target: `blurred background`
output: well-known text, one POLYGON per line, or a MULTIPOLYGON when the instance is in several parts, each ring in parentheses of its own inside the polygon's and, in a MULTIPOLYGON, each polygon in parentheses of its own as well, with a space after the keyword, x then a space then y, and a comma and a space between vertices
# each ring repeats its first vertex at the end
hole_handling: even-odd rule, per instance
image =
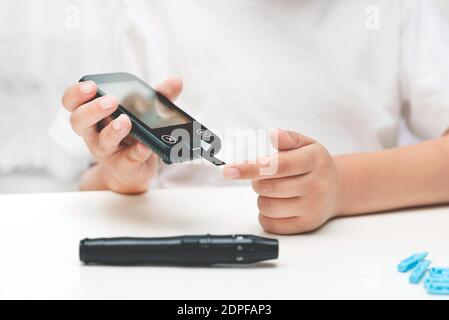
POLYGON ((449 1, 445 0, 438 0, 436 1, 437 3, 441 8, 446 15, 449 15, 449 1))
MULTIPOLYGON (((122 62, 120 48, 120 38, 116 32, 116 27, 123 23, 120 19, 121 13, 126 10, 125 1, 115 0, 78 1, 54 0, 39 1, 25 0, 0 0, 0 135, 0 193, 47 192, 75 191, 80 172, 89 164, 90 158, 79 138, 58 134, 65 130, 69 130, 67 115, 61 111, 60 99, 65 88, 85 74, 129 70, 122 62)), ((403 127, 401 131, 400 144, 412 143, 417 140, 403 127)), ((435 0, 443 13, 449 21, 449 0, 435 0)))

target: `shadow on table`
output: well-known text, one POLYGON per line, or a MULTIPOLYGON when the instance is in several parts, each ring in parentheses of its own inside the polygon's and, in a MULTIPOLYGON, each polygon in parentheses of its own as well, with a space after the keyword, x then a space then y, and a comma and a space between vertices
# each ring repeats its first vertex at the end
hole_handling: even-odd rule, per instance
POLYGON ((106 267, 125 268, 123 269, 132 268, 150 268, 154 267, 175 268, 185 268, 200 269, 204 268, 211 269, 268 269, 277 267, 277 264, 274 262, 258 262, 260 263, 248 264, 220 264, 209 266, 211 265, 189 264, 181 264, 177 265, 169 264, 154 264, 128 265, 111 265, 103 264, 105 265, 96 264, 82 265, 85 267, 106 267))
MULTIPOLYGON (((115 195, 110 201, 104 203, 103 206, 104 210, 110 218, 118 221, 121 223, 141 226, 150 225, 153 227, 156 225, 160 227, 161 225, 176 229, 180 229, 185 228, 196 223, 195 219, 190 215, 173 214, 173 208, 169 207, 164 200, 162 204, 155 201, 151 201, 152 196, 148 194, 135 196, 119 196, 115 195)), ((179 203, 179 210, 183 210, 183 204, 179 203)))
MULTIPOLYGON (((115 194, 103 202, 101 210, 106 215, 108 219, 114 223, 118 223, 124 226, 143 228, 149 228, 154 231, 163 230, 166 232, 185 230, 192 232, 210 233, 215 232, 222 232, 224 224, 228 219, 226 215, 220 213, 224 203, 229 202, 229 198, 223 197, 219 199, 214 204, 215 208, 205 208, 202 200, 197 198, 181 197, 178 199, 170 199, 171 194, 158 194, 149 192, 148 194, 136 196, 121 196, 115 194), (211 212, 210 221, 205 220, 204 212, 211 212)), ((253 220, 243 222, 234 228, 231 233, 259 233, 263 230, 259 227, 256 216, 253 220)))

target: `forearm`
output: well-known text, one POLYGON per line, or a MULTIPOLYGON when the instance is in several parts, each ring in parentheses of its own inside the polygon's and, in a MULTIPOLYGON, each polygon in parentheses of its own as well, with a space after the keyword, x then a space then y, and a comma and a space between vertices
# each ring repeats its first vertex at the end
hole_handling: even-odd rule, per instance
POLYGON ((105 167, 100 164, 95 164, 95 165, 86 170, 82 176, 80 182, 80 187, 79 187, 81 191, 93 191, 108 190, 124 194, 138 194, 143 193, 147 191, 149 187, 149 182, 145 181, 140 183, 127 183, 120 181, 114 177, 107 171, 105 167))
POLYGON ((372 153, 334 156, 339 176, 338 215, 351 215, 375 212, 416 206, 445 203, 449 201, 449 137, 444 137, 439 139, 409 146, 372 153))

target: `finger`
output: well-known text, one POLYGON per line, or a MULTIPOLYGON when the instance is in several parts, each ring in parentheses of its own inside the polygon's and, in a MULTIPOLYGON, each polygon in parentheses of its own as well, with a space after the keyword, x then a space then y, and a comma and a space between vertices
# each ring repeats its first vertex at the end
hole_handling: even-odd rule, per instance
POLYGON ((112 121, 99 133, 97 143, 95 147, 91 148, 95 156, 99 157, 103 157, 110 156, 118 150, 123 139, 128 136, 131 130, 132 126, 131 122, 128 116, 123 114, 116 119, 112 121))
POLYGON ((306 190, 307 175, 298 175, 300 176, 295 176, 273 179, 261 179, 252 181, 252 186, 254 190, 258 195, 266 197, 277 198, 292 198, 304 195, 306 190))
POLYGON ((301 198, 299 197, 283 199, 275 198, 271 198, 262 196, 258 196, 257 205, 259 209, 260 214, 272 218, 285 218, 301 216, 303 213, 299 211, 301 198))
POLYGON ((111 96, 104 96, 81 106, 72 113, 71 118, 71 122, 73 130, 79 135, 86 139, 86 140, 90 140, 98 134, 96 124, 103 119, 111 115, 118 107, 116 100, 111 96))
POLYGON ((156 86, 156 90, 161 93, 165 96, 170 100, 173 101, 177 99, 181 92, 183 87, 183 83, 181 79, 182 78, 174 77, 170 77, 164 81, 160 84, 156 86))
POLYGON ((113 165, 116 170, 120 172, 130 172, 134 169, 138 168, 147 161, 153 156, 155 155, 149 148, 140 142, 136 142, 136 143, 123 149, 110 158, 113 165))
POLYGON ((249 179, 253 180, 278 178, 306 174, 312 170, 315 157, 315 149, 312 144, 303 148, 280 152, 268 157, 261 158, 253 162, 248 162, 241 164, 232 164, 225 167, 223 174, 226 179, 249 179))
POLYGON ((279 219, 272 218, 264 216, 261 213, 259 216, 259 221, 264 230, 269 233, 284 235, 288 235, 304 233, 309 232, 316 229, 315 225, 309 223, 305 217, 294 217, 279 219))
POLYGON ((288 131, 281 129, 277 129, 272 132, 271 136, 272 144, 277 150, 282 151, 296 149, 315 143, 313 139, 302 135, 293 131, 288 131))
POLYGON ((78 83, 71 86, 66 90, 62 98, 62 103, 66 110, 73 112, 74 110, 95 97, 97 90, 96 84, 92 81, 86 81, 84 82, 78 83))

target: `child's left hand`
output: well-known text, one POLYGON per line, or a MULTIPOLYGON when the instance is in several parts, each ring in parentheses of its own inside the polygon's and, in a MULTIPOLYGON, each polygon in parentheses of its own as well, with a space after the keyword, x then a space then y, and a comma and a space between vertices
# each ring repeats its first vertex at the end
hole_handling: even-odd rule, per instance
MULTIPOLYGON (((312 139, 291 131, 279 130, 273 134, 273 145, 279 150, 270 161, 277 160, 277 165, 271 173, 267 175, 267 165, 260 164, 268 162, 261 159, 255 163, 235 164, 227 166, 223 172, 226 179, 251 179, 254 190, 258 195, 259 220, 263 228, 268 232, 280 234, 294 234, 308 232, 318 228, 338 213, 338 171, 333 159, 326 148, 312 139)), ((272 161, 269 166, 273 165, 272 161)))

